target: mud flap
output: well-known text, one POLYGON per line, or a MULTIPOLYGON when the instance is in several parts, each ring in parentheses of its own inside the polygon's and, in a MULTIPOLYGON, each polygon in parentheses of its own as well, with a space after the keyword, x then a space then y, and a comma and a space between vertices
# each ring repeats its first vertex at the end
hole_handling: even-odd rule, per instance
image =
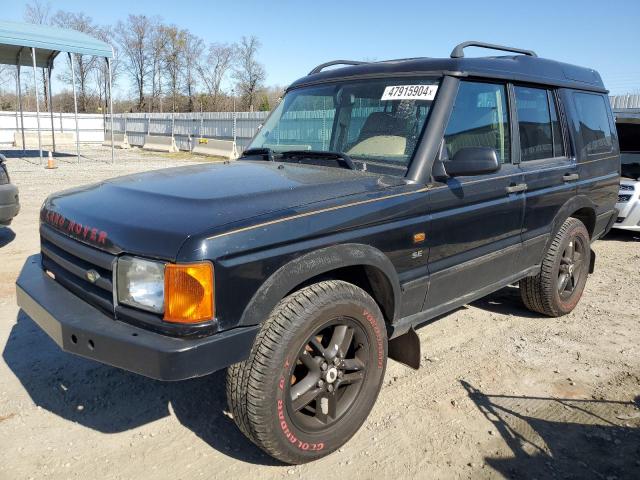
POLYGON ((421 356, 420 351, 420 341, 418 336, 412 326, 406 333, 389 341, 388 348, 388 354, 389 358, 393 359, 416 370, 419 368, 421 356))
POLYGON ((596 253, 592 250, 590 250, 590 255, 589 274, 590 274, 594 273, 595 269, 596 253))

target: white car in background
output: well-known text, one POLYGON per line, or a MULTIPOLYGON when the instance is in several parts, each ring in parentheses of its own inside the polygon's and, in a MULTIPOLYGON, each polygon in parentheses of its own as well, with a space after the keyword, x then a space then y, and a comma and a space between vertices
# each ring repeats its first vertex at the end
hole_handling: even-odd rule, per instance
POLYGON ((627 178, 621 178, 617 204, 616 207, 619 211, 617 219, 613 226, 615 228, 633 231, 640 231, 640 181, 627 178))

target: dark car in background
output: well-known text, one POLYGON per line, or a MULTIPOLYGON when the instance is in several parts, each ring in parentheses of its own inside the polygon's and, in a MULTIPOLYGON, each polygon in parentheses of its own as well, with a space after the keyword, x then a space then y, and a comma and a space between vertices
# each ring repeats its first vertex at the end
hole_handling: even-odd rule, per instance
POLYGON ((616 131, 607 92, 597 71, 540 58, 532 51, 468 41, 455 47, 450 58, 416 58, 376 62, 334 61, 319 66, 291 86, 238 161, 161 170, 114 179, 49 196, 40 212, 41 253, 28 259, 17 281, 17 303, 63 350, 158 379, 178 380, 202 376, 226 367, 229 410, 242 433, 269 454, 287 463, 305 463, 335 451, 358 431, 374 405, 383 382, 388 356, 415 368, 420 364, 420 342, 413 328, 516 282, 525 305, 538 314, 556 318, 575 309, 596 259, 590 244, 606 233, 617 218, 620 161, 616 131), (507 51, 505 56, 465 58, 464 49, 470 45, 507 51))
POLYGON ((20 209, 18 189, 16 186, 10 183, 10 179, 4 155, 0 154, 0 227, 7 226, 11 223, 12 219, 18 214, 20 209))

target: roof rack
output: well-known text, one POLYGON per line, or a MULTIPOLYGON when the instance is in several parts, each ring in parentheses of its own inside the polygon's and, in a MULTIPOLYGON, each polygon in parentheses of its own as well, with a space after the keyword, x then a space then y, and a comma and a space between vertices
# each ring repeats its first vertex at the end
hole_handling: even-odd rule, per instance
POLYGON ((368 63, 363 61, 345 60, 333 60, 335 61, 330 61, 319 65, 309 72, 308 76, 309 75, 321 72, 324 68, 335 65, 359 65, 363 64, 368 63))
POLYGON ((450 55, 451 58, 464 58, 464 48, 471 47, 477 47, 495 50, 517 53, 533 57, 537 57, 537 55, 534 51, 493 44, 483 42, 475 41, 467 41, 459 44, 453 49, 450 55))

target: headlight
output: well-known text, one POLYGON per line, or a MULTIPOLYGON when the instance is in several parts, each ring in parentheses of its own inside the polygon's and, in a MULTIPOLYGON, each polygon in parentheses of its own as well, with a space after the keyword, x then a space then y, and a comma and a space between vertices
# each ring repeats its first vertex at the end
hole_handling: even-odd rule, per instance
POLYGON ((160 314, 164 313, 163 319, 168 322, 183 323, 195 323, 211 320, 215 314, 214 301, 214 289, 213 266, 210 262, 183 264, 168 264, 127 256, 118 259, 117 272, 117 294, 119 303, 160 314))
POLYGON ((163 313, 164 309, 164 276, 165 264, 163 263, 125 256, 118 259, 117 272, 117 291, 119 304, 120 303, 156 313, 163 313))

